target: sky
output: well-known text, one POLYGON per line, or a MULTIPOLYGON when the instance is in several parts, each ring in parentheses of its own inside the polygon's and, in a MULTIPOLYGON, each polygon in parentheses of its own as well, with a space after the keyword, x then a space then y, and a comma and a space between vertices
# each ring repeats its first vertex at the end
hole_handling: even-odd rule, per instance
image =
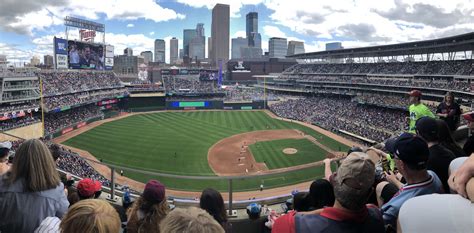
MULTIPOLYGON (((474 31, 474 0, 292 0, 172 0, 0 0, 0 54, 6 55, 8 60, 13 64, 27 62, 33 56, 38 56, 42 62, 44 54, 53 54, 53 36, 66 38, 64 23, 62 19, 66 16, 73 16, 105 24, 106 28, 105 39, 107 44, 115 45, 115 55, 123 54, 123 48, 132 47, 135 55, 147 50, 153 51, 154 40, 160 38, 166 40, 166 58, 169 62, 169 41, 173 36, 179 39, 179 47, 182 49, 183 29, 194 29, 197 23, 204 23, 206 37, 211 35, 211 12, 216 3, 229 4, 231 13, 230 24, 230 32, 231 38, 239 36, 245 37, 245 16, 248 12, 255 11, 259 14, 259 31, 262 36, 262 47, 264 51, 268 50, 268 38, 273 37, 285 37, 289 40, 305 41, 305 52, 323 51, 326 43, 340 41, 345 48, 389 44, 437 38, 465 33, 474 31)), ((77 28, 68 32, 68 38, 78 39, 77 28)))

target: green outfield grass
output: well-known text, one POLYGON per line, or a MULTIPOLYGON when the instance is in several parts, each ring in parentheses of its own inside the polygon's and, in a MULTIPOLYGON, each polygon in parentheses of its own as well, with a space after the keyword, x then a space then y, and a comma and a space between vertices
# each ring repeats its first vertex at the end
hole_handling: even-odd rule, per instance
MULTIPOLYGON (((194 112, 166 112, 137 115, 106 123, 68 140, 64 144, 88 151, 96 157, 108 163, 149 171, 183 175, 210 176, 215 175, 209 166, 207 160, 208 149, 219 140, 233 135, 251 131, 273 129, 298 129, 318 139, 322 143, 334 150, 347 150, 348 147, 311 129, 295 123, 283 121, 271 118, 265 113, 261 111, 198 111, 194 112)), ((260 183, 264 182, 266 187, 276 187, 311 180, 322 175, 322 168, 307 169, 283 175, 276 175, 271 177, 248 179, 234 182, 235 190, 250 190, 257 189, 260 183)), ((167 187, 180 190, 188 190, 199 191, 208 186, 221 190, 225 190, 227 186, 227 181, 202 181, 153 177, 147 175, 131 173, 126 171, 125 176, 144 182, 151 178, 157 178, 164 182, 167 187)), ((272 169, 287 164, 300 164, 320 160, 314 156, 299 156, 291 162, 284 160, 289 158, 282 158, 284 162, 280 162, 275 158, 272 162, 272 169)), ((308 141, 311 145, 304 143, 288 147, 300 146, 302 151, 321 150, 320 148, 308 141)), ((264 157, 273 154, 264 150, 256 152, 264 157)))
POLYGON ((327 152, 307 139, 281 139, 283 140, 278 140, 259 142, 255 144, 250 145, 251 151, 256 161, 261 163, 265 162, 267 168, 272 169, 283 168, 298 165, 305 164, 313 162, 320 161, 326 158, 325 156, 327 152), (288 155, 283 153, 284 148, 292 148, 297 149, 297 153, 292 155, 288 155))

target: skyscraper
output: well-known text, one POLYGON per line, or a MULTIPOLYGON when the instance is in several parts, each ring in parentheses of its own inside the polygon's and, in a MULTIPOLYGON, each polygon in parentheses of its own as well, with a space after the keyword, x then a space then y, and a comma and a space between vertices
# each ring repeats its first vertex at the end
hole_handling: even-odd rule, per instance
POLYGON ((288 50, 287 55, 292 55, 296 54, 305 53, 304 44, 304 42, 298 41, 289 41, 288 44, 288 50))
POLYGON ((269 41, 269 57, 272 58, 285 58, 285 57, 287 54, 287 50, 288 46, 287 43, 287 39, 285 38, 272 37, 269 41))
POLYGON ((212 27, 211 25, 212 48, 210 57, 215 67, 219 67, 220 62, 224 67, 229 58, 229 54, 230 22, 230 9, 229 5, 223 4, 216 4, 212 11, 212 27))
POLYGON ((241 50, 243 47, 247 47, 247 39, 245 38, 240 37, 236 38, 232 38, 231 56, 232 59, 238 59, 242 58, 241 51, 241 50))
POLYGON ((125 48, 124 51, 124 55, 131 56, 133 56, 133 50, 130 48, 125 48))
POLYGON ((165 46, 166 48, 165 41, 162 39, 156 39, 154 44, 155 48, 155 57, 154 61, 156 62, 165 63, 165 46))
POLYGON ((200 23, 198 23, 196 27, 196 33, 195 37, 190 40, 189 45, 189 57, 196 60, 201 60, 205 58, 205 37, 204 24, 200 23))
POLYGON ((183 32, 183 58, 185 57, 189 57, 189 45, 191 41, 195 36, 196 38, 196 30, 194 29, 184 29, 183 32))
POLYGON ((208 37, 208 53, 207 58, 211 58, 212 44, 212 37, 208 37))
POLYGON ((144 51, 140 53, 141 57, 142 55, 144 59, 144 63, 147 64, 150 62, 153 62, 153 52, 151 51, 144 51))
POLYGON ((54 64, 53 63, 53 56, 49 55, 44 55, 44 62, 43 62, 45 67, 49 69, 53 68, 54 64))
POLYGON ((261 43, 259 44, 256 43, 255 38, 258 37, 258 40, 261 40, 260 35, 258 32, 258 13, 256 12, 249 12, 246 16, 246 35, 248 42, 248 46, 251 47, 261 47, 261 43))
POLYGON ((170 64, 175 64, 178 59, 179 54, 178 45, 179 42, 177 38, 173 37, 174 38, 170 39, 170 64))

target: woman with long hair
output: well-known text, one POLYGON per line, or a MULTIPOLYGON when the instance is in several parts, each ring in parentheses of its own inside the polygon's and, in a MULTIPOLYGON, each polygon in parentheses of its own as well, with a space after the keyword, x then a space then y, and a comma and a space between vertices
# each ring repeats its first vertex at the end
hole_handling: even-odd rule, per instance
POLYGON ((232 225, 228 221, 223 199, 219 192, 211 188, 207 188, 203 190, 200 199, 200 208, 205 210, 224 228, 225 232, 229 233, 232 229, 232 225))
POLYGON ((151 180, 146 184, 145 189, 140 198, 136 200, 127 212, 128 219, 127 228, 127 233, 139 233, 156 232, 160 232, 159 227, 161 222, 166 216, 170 210, 165 194, 165 186, 158 181, 154 180, 151 180))
POLYGON ((451 131, 455 131, 459 125, 460 119, 460 115, 462 114, 462 110, 460 108, 460 104, 456 103, 454 95, 452 92, 447 92, 444 98, 444 101, 438 105, 436 112, 436 115, 446 122, 448 126, 451 131))
POLYGON ((69 205, 65 194, 64 187, 60 180, 56 167, 51 154, 46 145, 39 140, 35 139, 31 139, 22 143, 16 152, 10 171, 0 177, 0 232, 33 232, 40 224, 43 219, 55 216, 61 218, 65 213, 69 205))
POLYGON ((463 157, 467 156, 464 151, 455 141, 450 131, 449 127, 445 121, 439 119, 437 120, 438 130, 439 143, 446 148, 452 152, 457 157, 463 157))

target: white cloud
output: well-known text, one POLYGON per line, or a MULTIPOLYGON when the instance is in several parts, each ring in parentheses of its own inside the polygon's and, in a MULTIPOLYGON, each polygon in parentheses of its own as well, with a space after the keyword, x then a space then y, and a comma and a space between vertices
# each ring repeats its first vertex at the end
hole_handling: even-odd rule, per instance
POLYGON ((246 36, 246 32, 244 31, 238 31, 234 33, 234 34, 231 38, 243 37, 244 39, 246 36))
POLYGON ((148 34, 151 36, 155 34, 156 33, 153 31, 148 34))
POLYGON ((286 34, 279 29, 279 27, 266 25, 263 28, 263 32, 266 36, 271 37, 286 37, 286 34))
POLYGON ((126 25, 126 27, 131 28, 135 26, 134 24, 130 23, 126 25))

